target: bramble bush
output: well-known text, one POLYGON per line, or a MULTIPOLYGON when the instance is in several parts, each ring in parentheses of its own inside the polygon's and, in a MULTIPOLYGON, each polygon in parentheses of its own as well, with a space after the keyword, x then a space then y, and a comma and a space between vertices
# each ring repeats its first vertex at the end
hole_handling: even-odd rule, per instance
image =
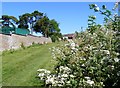
POLYGON ((97 25, 95 22, 96 17, 94 16, 89 16, 88 23, 88 28, 86 31, 79 33, 77 38, 73 41, 74 40, 69 41, 69 43, 58 47, 53 47, 52 50, 53 59, 58 61, 53 72, 43 69, 39 69, 38 72, 38 77, 43 81, 45 86, 51 87, 55 87, 74 88, 119 88, 120 86, 120 60, 119 55, 120 57, 119 41, 119 29, 120 31, 119 23, 120 21, 117 15, 111 17, 112 15, 111 11, 107 10, 105 5, 102 6, 102 10, 100 10, 98 6, 95 4, 91 4, 90 7, 90 9, 94 9, 95 12, 99 12, 104 15, 105 15, 105 19, 106 23, 105 25, 97 25))

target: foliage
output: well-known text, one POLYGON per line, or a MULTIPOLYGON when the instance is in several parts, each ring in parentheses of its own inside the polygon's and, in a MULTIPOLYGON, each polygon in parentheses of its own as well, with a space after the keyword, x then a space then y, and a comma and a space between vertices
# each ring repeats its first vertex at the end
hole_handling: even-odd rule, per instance
MULTIPOLYGON (((119 63, 119 58, 118 60, 117 55, 119 55, 119 53, 116 53, 114 49, 114 45, 110 43, 114 43, 115 39, 114 40, 114 35, 113 31, 97 30, 96 32, 92 34, 89 32, 85 32, 75 44, 73 41, 68 44, 68 45, 56 48, 53 49, 53 56, 58 62, 58 63, 55 69, 57 71, 53 74, 57 77, 51 77, 52 81, 49 82, 54 86, 54 83, 56 79, 60 80, 61 82, 62 77, 59 78, 58 74, 61 75, 66 75, 66 77, 63 77, 63 84, 62 82, 58 83, 55 84, 56 85, 60 84, 65 87, 66 86, 73 87, 73 86, 77 88, 80 87, 86 88, 86 87, 90 88, 96 87, 100 87, 98 88, 105 86, 104 81, 112 75, 114 75, 110 73, 114 72, 114 71, 116 67, 119 63), (62 65, 63 68, 69 68, 70 70, 70 72, 68 73, 64 73, 64 71, 60 71, 62 65), (69 75, 73 75, 74 78, 70 78, 69 75), (53 83, 50 82, 54 81, 53 82, 53 83)), ((46 77, 46 81, 51 79, 47 79, 46 77)), ((119 72, 116 73, 119 74, 119 72)), ((53 75, 52 73, 51 75, 53 75)))
POLYGON ((34 26, 34 30, 37 32, 43 33, 42 34, 46 37, 51 37, 51 38, 53 42, 60 40, 58 39, 61 38, 61 32, 60 34, 59 23, 58 25, 57 21, 53 20, 55 19, 49 20, 50 19, 46 16, 44 16, 44 17, 38 20, 34 26))
POLYGON ((111 21, 111 24, 108 23, 107 24, 105 27, 95 23, 93 24, 95 18, 94 16, 90 17, 89 16, 91 23, 88 29, 89 30, 83 31, 85 32, 80 33, 79 38, 74 41, 69 41, 69 43, 58 47, 53 47, 52 52, 53 58, 58 62, 54 69, 54 71, 49 73, 43 72, 40 69, 39 72, 38 76, 45 84, 45 86, 54 87, 73 88, 114 88, 119 88, 120 86, 120 53, 118 49, 120 49, 119 45, 118 36, 119 31, 118 27, 119 19, 115 19, 115 17, 112 18, 111 15, 112 17, 111 11, 107 10, 105 5, 102 6, 105 11, 105 12, 102 13, 102 12, 96 4, 91 4, 90 7, 90 9, 94 9, 95 12, 99 12, 101 13, 111 21), (107 26, 110 25, 111 25, 110 28, 106 26, 107 26))
POLYGON ((23 28, 28 29, 28 20, 31 15, 32 14, 26 13, 21 16, 19 16, 18 28, 23 28))
POLYGON ((30 24, 32 29, 34 23, 35 24, 37 21, 38 20, 42 17, 40 16, 44 16, 42 15, 44 14, 38 11, 34 11, 33 13, 26 13, 20 16, 19 15, 19 20, 18 25, 19 23, 18 27, 21 28, 26 28, 26 30, 29 26, 27 25, 30 24), (35 20, 32 19, 35 18, 35 20))
POLYGON ((45 15, 42 19, 38 20, 34 27, 34 29, 36 32, 40 32, 41 33, 46 37, 48 37, 49 29, 49 18, 46 16, 45 15))
POLYGON ((58 40, 58 38, 60 34, 59 24, 54 19, 50 20, 47 16, 42 13, 38 11, 35 11, 31 13, 26 13, 20 16, 19 17, 18 28, 26 28, 26 29, 30 28, 31 31, 31 35, 34 30, 36 33, 39 32, 45 37, 51 37, 53 41, 53 42, 58 40), (30 27, 29 26, 30 23, 30 27))
POLYGON ((2 19, 1 17, 0 20, 4 20, 2 21, 3 27, 7 27, 5 26, 10 27, 11 24, 15 29, 15 27, 14 22, 16 24, 18 21, 19 20, 15 17, 14 16, 2 15, 2 19))
POLYGON ((23 41, 21 44, 21 48, 24 49, 26 48, 24 45, 23 41))
POLYGON ((94 33, 95 29, 100 29, 101 27, 101 25, 100 24, 96 24, 95 19, 96 21, 96 16, 92 15, 93 16, 89 16, 88 21, 88 30, 92 33, 94 33))
POLYGON ((58 22, 54 19, 50 20, 48 16, 45 14, 45 16, 42 12, 36 11, 35 11, 31 13, 26 13, 19 16, 19 19, 18 19, 13 16, 3 15, 1 19, 0 20, 4 20, 2 21, 3 27, 6 26, 10 26, 10 23, 15 29, 15 25, 18 25, 18 28, 30 29, 31 34, 33 34, 33 31, 37 33, 38 32, 39 32, 45 37, 52 37, 50 38, 54 41, 53 42, 60 40, 58 39, 62 37, 60 32, 59 23, 56 23, 58 22))
POLYGON ((51 19, 53 20, 50 20, 50 24, 49 28, 50 26, 50 31, 51 33, 56 32, 60 32, 59 25, 55 19, 51 19))

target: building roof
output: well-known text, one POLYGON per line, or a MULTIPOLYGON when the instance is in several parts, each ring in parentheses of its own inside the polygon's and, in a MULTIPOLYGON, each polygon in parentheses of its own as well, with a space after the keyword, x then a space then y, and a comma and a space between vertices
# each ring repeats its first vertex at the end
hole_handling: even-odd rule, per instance
POLYGON ((75 34, 73 32, 72 34, 68 34, 62 35, 65 37, 75 37, 75 34))

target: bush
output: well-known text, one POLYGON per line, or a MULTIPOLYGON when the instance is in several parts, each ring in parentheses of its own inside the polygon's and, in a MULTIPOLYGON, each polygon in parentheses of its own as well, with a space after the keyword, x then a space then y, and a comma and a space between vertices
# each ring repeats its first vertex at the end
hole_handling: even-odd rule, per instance
POLYGON ((22 42, 21 44, 21 48, 24 49, 26 48, 22 42))
MULTIPOLYGON (((116 44, 118 44, 117 31, 115 30, 117 26, 113 26, 114 21, 117 22, 116 21, 116 20, 113 21, 110 29, 108 29, 108 25, 104 26, 94 25, 90 25, 90 27, 84 32, 80 33, 79 38, 74 41, 71 41, 67 44, 63 45, 59 47, 53 47, 52 52, 53 58, 58 62, 53 72, 49 72, 49 74, 45 75, 41 75, 41 71, 38 76, 39 76, 40 80, 43 80, 46 86, 53 87, 53 86, 58 87, 62 87, 67 88, 65 87, 72 88, 114 88, 112 87, 119 88, 120 86, 120 57, 119 59, 120 54, 116 49, 116 44)), ((91 8, 92 10, 95 6, 95 11, 99 11, 98 7, 97 9, 95 4, 91 8)), ((45 72, 42 72, 42 74, 45 74, 45 72)), ((110 15, 109 11, 108 12, 110 15)))
MULTIPOLYGON (((118 57, 119 53, 115 52, 114 45, 113 46, 115 39, 114 35, 115 35, 114 31, 110 30, 97 30, 96 32, 92 34, 88 31, 84 32, 84 33, 81 38, 79 38, 76 42, 76 43, 72 41, 64 46, 53 48, 53 55, 54 59, 58 61, 57 65, 56 65, 54 74, 50 74, 44 79, 46 83, 48 79, 49 80, 53 80, 45 84, 49 84, 53 86, 62 86, 66 87, 66 86, 70 87, 74 87, 79 88, 77 87, 90 88, 97 87, 99 88, 104 87, 107 81, 110 77, 114 75, 113 73, 118 66, 119 66, 120 62, 118 57), (80 41, 82 42, 79 42, 80 41)), ((116 76, 120 76, 119 71, 117 73, 118 75, 116 76)))

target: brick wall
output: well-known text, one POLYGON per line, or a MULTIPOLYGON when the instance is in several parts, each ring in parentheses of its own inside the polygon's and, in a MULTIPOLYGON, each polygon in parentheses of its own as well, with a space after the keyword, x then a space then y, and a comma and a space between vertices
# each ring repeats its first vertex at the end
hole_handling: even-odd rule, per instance
POLYGON ((33 41, 35 43, 43 44, 44 43, 51 43, 52 42, 50 38, 40 37, 32 36, 30 35, 24 36, 13 34, 11 36, 9 35, 0 34, 0 51, 2 51, 12 49, 16 49, 20 48, 22 43, 23 43, 24 46, 28 46, 32 45, 33 41))

